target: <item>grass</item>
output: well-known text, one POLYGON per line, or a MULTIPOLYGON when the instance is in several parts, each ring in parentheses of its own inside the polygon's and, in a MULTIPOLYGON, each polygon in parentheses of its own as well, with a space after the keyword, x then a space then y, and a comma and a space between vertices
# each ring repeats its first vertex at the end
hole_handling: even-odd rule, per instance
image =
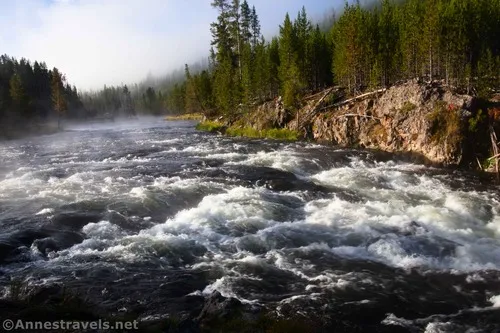
POLYGON ((203 118, 203 114, 199 113, 187 113, 189 114, 174 115, 170 115, 165 117, 164 119, 168 121, 185 120, 200 120, 203 118))
POLYGON ((237 137, 260 138, 264 138, 280 140, 293 141, 297 141, 299 138, 299 132, 286 129, 276 129, 278 128, 262 130, 257 130, 251 127, 237 126, 232 126, 228 128, 222 124, 218 122, 210 121, 206 121, 199 123, 196 127, 197 130, 209 132, 222 132, 229 136, 237 137))
POLYGON ((236 127, 231 127, 226 130, 226 134, 230 136, 239 136, 253 138, 265 138, 281 140, 293 141, 297 141, 299 137, 298 132, 287 129, 269 129, 260 131, 250 127, 244 127, 240 128, 236 127))
POLYGON ((205 121, 198 124, 197 123, 196 129, 202 131, 210 132, 214 133, 215 132, 219 132, 224 131, 225 127, 224 125, 218 122, 212 121, 205 121))

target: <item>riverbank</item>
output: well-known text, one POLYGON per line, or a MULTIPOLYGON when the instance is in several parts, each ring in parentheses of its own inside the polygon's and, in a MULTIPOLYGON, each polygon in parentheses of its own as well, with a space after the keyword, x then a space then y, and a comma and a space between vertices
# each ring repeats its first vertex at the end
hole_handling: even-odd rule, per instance
POLYGON ((248 127, 228 126, 216 121, 211 121, 207 120, 199 123, 196 127, 197 130, 205 131, 207 132, 224 134, 230 136, 237 137, 260 138, 275 139, 280 140, 293 141, 297 141, 299 138, 299 132, 285 128, 259 129, 261 130, 256 129, 252 127, 248 127))
MULTIPOLYGON (((203 122, 197 127, 202 130, 253 137, 255 133, 267 133, 271 131, 288 131, 293 134, 292 139, 304 139, 346 147, 377 149, 386 152, 410 154, 421 162, 437 165, 489 171, 496 170, 496 150, 492 143, 496 134, 500 129, 497 113, 500 113, 497 102, 482 100, 470 95, 459 94, 440 82, 426 83, 413 80, 389 88, 366 93, 350 98, 346 98, 342 89, 338 87, 329 88, 321 92, 305 97, 300 108, 294 111, 286 110, 280 99, 264 103, 247 112, 203 122)), ((265 134, 256 137, 267 137, 265 134)))

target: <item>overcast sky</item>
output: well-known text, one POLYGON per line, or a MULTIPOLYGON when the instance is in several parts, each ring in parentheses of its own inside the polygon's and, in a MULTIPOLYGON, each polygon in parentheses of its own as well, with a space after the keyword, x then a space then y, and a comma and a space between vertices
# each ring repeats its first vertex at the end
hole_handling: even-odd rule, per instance
MULTIPOLYGON (((209 23, 216 19, 217 13, 210 5, 211 0, 0 0, 0 54, 7 54, 19 58, 23 57, 33 60, 45 61, 49 67, 57 66, 67 76, 69 81, 81 89, 97 89, 107 85, 136 82, 146 77, 149 72, 158 77, 187 63, 196 62, 208 54, 210 39, 209 23)), ((255 5, 260 18, 263 32, 268 37, 276 32, 287 10, 293 18, 304 4, 310 16, 314 18, 323 18, 332 8, 342 6, 343 0, 249 0, 249 5, 255 5)))

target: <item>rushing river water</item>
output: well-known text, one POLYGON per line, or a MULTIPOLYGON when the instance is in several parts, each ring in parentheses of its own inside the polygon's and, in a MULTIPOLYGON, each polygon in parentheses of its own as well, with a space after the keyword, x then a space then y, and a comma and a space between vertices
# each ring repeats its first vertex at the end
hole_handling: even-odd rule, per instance
POLYGON ((185 295, 210 295, 214 290, 247 304, 267 306, 283 316, 300 312, 351 321, 377 323, 382 327, 421 328, 431 332, 460 332, 474 327, 477 331, 499 329, 500 289, 500 212, 498 187, 468 173, 430 168, 367 151, 343 149, 315 144, 229 138, 195 131, 193 122, 166 122, 156 119, 129 122, 76 126, 58 134, 0 143, 0 283, 6 297, 10 281, 20 279, 31 285, 61 284, 85 293, 93 301, 112 311, 133 311, 140 318, 154 318, 190 310, 185 295))

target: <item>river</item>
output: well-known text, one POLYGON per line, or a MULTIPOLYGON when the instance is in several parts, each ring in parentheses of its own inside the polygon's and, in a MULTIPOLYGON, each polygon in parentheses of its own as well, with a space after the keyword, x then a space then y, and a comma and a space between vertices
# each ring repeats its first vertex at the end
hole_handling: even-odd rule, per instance
POLYGON ((152 118, 112 123, 76 125, 56 134, 0 143, 0 283, 3 297, 8 297, 10 281, 19 280, 31 286, 59 284, 86 294, 90 300, 112 312, 133 312, 141 321, 189 311, 187 296, 206 297, 216 291, 250 305, 267 307, 284 317, 294 314, 318 315, 324 318, 342 318, 343 323, 366 321, 375 326, 425 330, 435 332, 499 329, 500 289, 500 222, 499 187, 475 174, 434 168, 408 162, 392 155, 302 142, 294 143, 226 137, 195 131, 193 122, 170 122, 152 118))

